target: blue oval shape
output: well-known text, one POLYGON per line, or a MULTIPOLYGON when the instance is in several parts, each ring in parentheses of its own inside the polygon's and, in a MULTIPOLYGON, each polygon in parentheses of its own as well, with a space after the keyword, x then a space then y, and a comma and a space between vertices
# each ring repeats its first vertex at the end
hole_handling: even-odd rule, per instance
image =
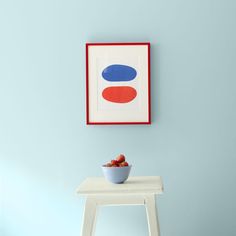
POLYGON ((126 65, 114 64, 105 68, 102 73, 102 77, 106 80, 112 82, 130 81, 134 79, 135 78, 137 74, 136 70, 132 67, 126 65))

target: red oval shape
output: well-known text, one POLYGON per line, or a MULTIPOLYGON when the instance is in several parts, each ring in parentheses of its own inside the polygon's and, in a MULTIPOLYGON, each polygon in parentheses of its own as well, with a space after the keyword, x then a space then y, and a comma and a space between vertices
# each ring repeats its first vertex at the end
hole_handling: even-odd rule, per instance
POLYGON ((112 87, 108 87, 103 90, 102 95, 105 100, 116 103, 127 103, 131 101, 136 97, 137 93, 137 92, 133 87, 127 86, 114 86, 112 87))

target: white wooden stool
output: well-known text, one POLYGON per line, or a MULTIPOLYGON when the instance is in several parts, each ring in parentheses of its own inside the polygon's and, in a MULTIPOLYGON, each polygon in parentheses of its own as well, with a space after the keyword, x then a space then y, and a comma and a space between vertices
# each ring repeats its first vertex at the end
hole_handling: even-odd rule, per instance
POLYGON ((97 206, 112 205, 144 205, 146 208, 147 217, 148 221, 149 235, 152 236, 159 236, 159 227, 157 214, 156 210, 156 206, 155 195, 163 192, 163 186, 161 178, 158 176, 147 176, 143 177, 129 177, 125 183, 121 184, 114 184, 110 183, 102 177, 87 178, 79 187, 77 191, 78 194, 87 196, 85 207, 82 231, 82 236, 93 236, 95 232, 96 214, 97 206))

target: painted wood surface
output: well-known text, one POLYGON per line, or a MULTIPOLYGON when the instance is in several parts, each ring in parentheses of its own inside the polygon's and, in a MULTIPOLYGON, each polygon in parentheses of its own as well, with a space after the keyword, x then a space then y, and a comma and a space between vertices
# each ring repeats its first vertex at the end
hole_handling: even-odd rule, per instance
POLYGON ((136 176, 134 177, 129 177, 127 181, 125 183, 121 184, 113 184, 109 182, 103 177, 92 177, 88 178, 81 184, 77 190, 78 195, 79 194, 87 195, 94 194, 121 194, 128 193, 132 194, 139 193, 144 193, 142 194, 148 193, 159 194, 163 192, 163 185, 162 180, 160 176, 136 176))
POLYGON ((99 206, 130 205, 144 205, 146 209, 148 227, 149 231, 149 236, 160 236, 160 231, 157 212, 156 205, 156 194, 159 194, 163 192, 163 186, 162 181, 160 176, 144 176, 142 177, 130 177, 125 183, 121 184, 112 184, 108 182, 102 177, 98 177, 88 178, 81 184, 77 190, 77 193, 84 195, 87 197, 84 211, 83 224, 81 236, 94 236, 95 234, 96 219, 97 213, 99 206))

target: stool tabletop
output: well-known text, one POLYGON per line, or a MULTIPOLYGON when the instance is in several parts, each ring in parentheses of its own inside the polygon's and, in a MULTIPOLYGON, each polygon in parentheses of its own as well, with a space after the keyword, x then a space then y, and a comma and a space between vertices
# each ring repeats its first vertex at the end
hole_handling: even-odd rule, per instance
POLYGON ((90 177, 84 180, 78 188, 76 193, 83 195, 96 195, 119 194, 159 194, 163 192, 163 186, 162 181, 160 176, 132 176, 128 178, 128 180, 121 184, 113 184, 109 182, 103 177, 90 177))

